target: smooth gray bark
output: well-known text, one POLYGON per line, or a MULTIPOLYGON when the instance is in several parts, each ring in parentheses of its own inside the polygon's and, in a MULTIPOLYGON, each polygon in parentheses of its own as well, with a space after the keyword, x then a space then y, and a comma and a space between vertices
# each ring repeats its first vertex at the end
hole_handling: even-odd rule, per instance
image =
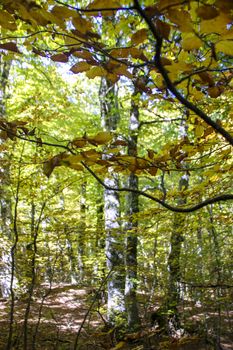
MULTIPOLYGON (((1 219, 0 223, 1 233, 4 241, 10 243, 4 245, 1 250, 1 262, 0 277, 1 291, 2 297, 7 298, 10 296, 11 268, 11 263, 10 244, 12 237, 12 228, 11 228, 13 219, 12 216, 12 207, 11 198, 9 193, 10 177, 10 170, 9 161, 4 151, 0 152, 1 165, 0 168, 0 209, 1 219)), ((6 62, 2 62, 0 56, 0 118, 6 118, 6 111, 7 89, 8 80, 11 66, 11 61, 6 62)), ((4 144, 5 140, 4 133, 0 133, 0 144, 4 144)))
MULTIPOLYGON (((115 191, 104 189, 104 213, 105 221, 106 243, 107 270, 111 272, 108 279, 107 286, 108 297, 107 304, 107 312, 108 320, 113 326, 120 324, 124 318, 125 308, 124 292, 125 286, 124 250, 124 237, 121 226, 120 217, 120 203, 119 194, 115 191)), ((118 106, 116 86, 111 82, 105 78, 102 78, 99 94, 100 100, 102 124, 105 130, 110 131, 115 131, 120 117, 119 115, 118 106)), ((119 180, 117 175, 109 172, 109 177, 105 179, 105 183, 109 186, 118 187, 119 180)))

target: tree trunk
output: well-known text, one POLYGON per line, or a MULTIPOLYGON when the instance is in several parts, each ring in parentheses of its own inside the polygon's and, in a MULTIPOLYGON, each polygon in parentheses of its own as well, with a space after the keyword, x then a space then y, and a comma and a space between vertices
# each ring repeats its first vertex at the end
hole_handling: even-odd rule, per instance
MULTIPOLYGON (((0 277, 1 289, 2 297, 7 298, 10 296, 11 267, 11 262, 10 243, 12 239, 12 205, 10 195, 8 190, 10 183, 10 169, 9 162, 4 152, 0 152, 0 156, 2 160, 0 170, 1 174, 0 181, 0 199, 1 221, 0 225, 2 234, 3 241, 10 244, 4 244, 4 246, 1 250, 1 262, 0 277)), ((8 81, 11 64, 11 61, 1 62, 1 56, 0 59, 0 118, 6 118, 6 106, 7 92, 6 92, 8 81)), ((0 133, 0 144, 4 144, 4 133, 0 133)))
MULTIPOLYGON (((125 258, 126 272, 125 295, 126 301, 126 306, 129 331, 138 329, 140 325, 140 321, 137 300, 136 294, 137 284, 137 249, 138 237, 137 239, 138 220, 133 216, 139 212, 139 201, 137 193, 130 192, 127 196, 126 207, 126 214, 128 218, 126 225, 127 234, 126 239, 126 254, 125 258)), ((129 125, 129 138, 128 155, 133 156, 137 156, 137 145, 139 126, 139 109, 135 99, 138 93, 136 87, 132 96, 131 105, 131 111, 129 125)), ((128 187, 133 189, 138 190, 138 177, 133 173, 131 173, 128 179, 128 187)))
POLYGON ((78 262, 79 276, 79 280, 82 282, 84 278, 85 266, 85 244, 86 224, 86 181, 84 181, 81 185, 80 207, 80 219, 78 237, 78 262))
MULTIPOLYGON (((118 193, 110 190, 104 190, 104 207, 105 221, 106 243, 107 271, 111 271, 107 285, 108 296, 107 305, 107 315, 109 323, 115 326, 121 324, 124 319, 125 307, 124 295, 125 283, 124 254, 124 238, 121 227, 120 218, 120 202, 118 193)), ((111 82, 105 78, 102 78, 99 96, 100 96, 101 114, 103 127, 108 131, 112 131, 116 130, 119 119, 119 115, 116 86, 111 82)), ((106 184, 113 187, 118 187, 118 182, 119 180, 117 175, 112 176, 105 179, 106 184)))
MULTIPOLYGON (((167 327, 168 333, 175 335, 180 328, 180 319, 178 311, 178 306, 180 299, 180 280, 181 276, 180 263, 180 258, 183 239, 183 232, 185 220, 185 215, 182 213, 175 213, 174 216, 173 226, 173 230, 171 235, 170 248, 170 252, 168 260, 169 280, 169 285, 167 303, 167 327)), ((186 197, 182 195, 182 191, 184 191, 188 188, 189 184, 189 177, 186 173, 179 179, 179 188, 180 196, 178 199, 178 204, 181 205, 186 203, 186 197)), ((185 137, 187 135, 186 130, 185 121, 181 126, 181 137, 185 137)), ((186 163, 182 163, 181 165, 184 170, 186 167, 186 163)))

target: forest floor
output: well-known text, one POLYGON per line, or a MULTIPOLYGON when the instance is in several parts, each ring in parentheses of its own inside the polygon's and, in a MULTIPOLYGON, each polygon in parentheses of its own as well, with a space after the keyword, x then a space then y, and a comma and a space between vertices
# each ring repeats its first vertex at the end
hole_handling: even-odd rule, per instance
MULTIPOLYGON (((21 298, 15 301, 14 314, 14 325, 12 335, 12 345, 11 349, 18 350, 69 350, 73 349, 88 350, 96 350, 100 349, 113 350, 131 350, 161 350, 165 349, 194 350, 211 350, 217 348, 210 342, 206 342, 206 335, 193 332, 176 338, 165 336, 158 327, 151 327, 145 322, 140 332, 130 334, 126 334, 120 339, 116 335, 116 330, 108 329, 103 316, 98 293, 86 287, 82 288, 64 284, 62 285, 55 285, 46 291, 45 286, 43 286, 43 291, 44 295, 32 298, 27 322, 25 322, 26 318, 26 310, 29 304, 27 299, 21 298), (76 342, 77 346, 73 346, 76 342)), ((0 301, 0 350, 6 349, 7 342, 9 331, 9 322, 10 302, 2 299, 0 301)), ((233 322, 233 311, 222 316, 221 323, 226 319, 226 326, 222 323, 223 329, 220 340, 221 345, 218 350, 233 350, 233 330, 231 329, 233 322)), ((190 318, 191 323, 196 324, 200 323, 202 315, 198 310, 192 310, 195 311, 190 318)), ((208 318, 212 318, 213 325, 216 324, 215 314, 210 312, 208 318)))

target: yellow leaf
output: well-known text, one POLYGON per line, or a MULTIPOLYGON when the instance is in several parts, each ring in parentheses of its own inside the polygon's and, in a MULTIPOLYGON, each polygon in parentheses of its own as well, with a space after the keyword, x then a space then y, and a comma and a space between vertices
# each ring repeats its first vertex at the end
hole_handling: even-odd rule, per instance
POLYGON ((218 52, 222 52, 227 55, 233 56, 233 40, 226 40, 218 42, 215 46, 215 50, 218 52))
POLYGON ((102 77, 107 75, 107 71, 102 67, 95 67, 91 68, 87 73, 86 71, 86 76, 91 79, 92 79, 98 76, 102 77))
POLYGON ((64 160, 66 162, 73 163, 71 164, 77 163, 85 159, 84 158, 81 154, 77 154, 79 155, 71 155, 67 156, 64 160))
POLYGON ((190 71, 192 68, 192 66, 191 65, 181 61, 177 62, 176 64, 176 62, 172 62, 172 65, 171 62, 169 66, 168 64, 166 68, 169 72, 174 72, 178 73, 190 71))
POLYGON ((98 152, 94 150, 90 150, 88 151, 84 151, 80 154, 85 158, 83 159, 88 160, 95 161, 101 157, 101 154, 98 152))
POLYGON ((176 6, 183 2, 182 0, 159 0, 157 4, 157 6, 158 10, 162 12, 168 8, 173 7, 171 6, 176 6))
POLYGON ((84 170, 83 166, 80 164, 74 164, 70 163, 68 166, 73 169, 79 171, 80 171, 84 170))
POLYGON ((109 79, 112 83, 116 83, 119 79, 119 76, 116 74, 111 73, 107 73, 107 77, 106 75, 107 79, 109 79))
POLYGON ((131 40, 132 45, 137 45, 142 43, 147 39, 148 31, 146 28, 144 28, 137 31, 137 32, 132 35, 131 40))
POLYGON ((219 12, 214 6, 208 5, 202 5, 204 6, 199 6, 196 11, 197 15, 201 18, 205 20, 209 20, 214 18, 218 16, 219 12))
POLYGON ((87 143, 87 142, 86 138, 76 138, 78 139, 74 139, 71 143, 73 147, 74 146, 80 148, 85 147, 87 143))
POLYGON ((196 138, 197 137, 202 137, 204 134, 204 130, 205 130, 203 126, 199 124, 197 125, 196 125, 194 130, 196 138))
POLYGON ((220 13, 220 15, 210 20, 205 20, 201 21, 200 26, 200 32, 203 33, 222 33, 226 31, 227 29, 227 25, 231 23, 232 19, 231 18, 228 14, 222 13, 220 13))
POLYGON ((2 10, 0 12, 0 26, 2 26, 2 27, 13 31, 17 29, 17 25, 16 25, 14 17, 7 12, 2 10))
POLYGON ((100 145, 105 144, 112 140, 112 134, 109 132, 107 132, 103 131, 105 132, 100 132, 95 136, 92 138, 88 139, 88 141, 90 141, 96 144, 100 145))
POLYGON ((87 32, 92 30, 92 26, 91 22, 88 21, 80 16, 78 17, 76 17, 72 19, 72 23, 77 30, 84 34, 87 32))
POLYGON ((114 73, 118 75, 123 75, 129 78, 130 79, 134 78, 133 77, 132 73, 131 73, 127 70, 127 66, 123 65, 119 65, 121 66, 116 67, 113 72, 114 73))
POLYGON ((121 6, 119 1, 115 0, 110 0, 112 1, 106 0, 94 0, 93 2, 88 5, 88 9, 100 9, 100 11, 87 12, 86 15, 97 16, 99 15, 99 12, 101 12, 102 16, 109 16, 114 15, 114 11, 101 11, 101 9, 116 8, 117 8, 120 6, 121 6))
POLYGON ((71 71, 75 74, 86 71, 90 69, 91 65, 90 65, 86 62, 84 61, 80 61, 82 62, 79 62, 72 66, 70 70, 71 71))
POLYGON ((64 19, 72 17, 78 16, 77 12, 74 10, 67 8, 69 7, 55 5, 52 9, 51 12, 51 13, 57 17, 61 18, 59 19, 64 19))
POLYGON ((192 32, 193 30, 192 26, 192 22, 190 14, 187 11, 174 9, 173 8, 169 8, 167 16, 171 21, 172 22, 176 24, 182 32, 192 32))
POLYGON ((187 34, 189 35, 185 35, 182 42, 182 46, 185 51, 193 50, 194 49, 198 49, 202 46, 202 42, 199 38, 192 34, 187 34))

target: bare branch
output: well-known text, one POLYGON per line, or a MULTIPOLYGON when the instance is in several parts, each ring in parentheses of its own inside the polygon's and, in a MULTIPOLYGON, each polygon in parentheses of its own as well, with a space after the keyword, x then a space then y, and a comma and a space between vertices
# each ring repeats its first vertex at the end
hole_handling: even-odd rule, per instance
POLYGON ((124 187, 120 188, 117 188, 106 185, 104 181, 103 181, 96 175, 93 170, 83 162, 80 163, 87 169, 87 170, 105 189, 118 192, 132 192, 147 198, 161 205, 167 209, 174 212, 185 213, 193 212, 198 210, 206 206, 217 202, 224 201, 233 200, 233 194, 224 194, 211 198, 208 199, 191 207, 185 207, 187 208, 175 206, 177 207, 175 207, 163 201, 158 198, 151 195, 147 193, 142 191, 124 187))

